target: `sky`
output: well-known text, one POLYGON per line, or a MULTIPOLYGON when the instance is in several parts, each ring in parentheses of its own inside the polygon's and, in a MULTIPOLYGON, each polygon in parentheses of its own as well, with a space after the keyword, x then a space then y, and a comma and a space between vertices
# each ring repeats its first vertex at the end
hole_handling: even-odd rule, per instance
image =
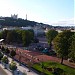
POLYGON ((18 18, 21 18, 26 19, 26 13, 27 15, 27 19, 32 21, 41 22, 43 23, 52 25, 57 26, 62 26, 60 25, 65 26, 75 26, 75 22, 73 21, 75 21, 75 17, 74 12, 75 14, 75 7, 74 9, 75 5, 75 0, 0 0, 0 16, 6 17, 10 17, 12 13, 13 14, 18 14, 18 18))

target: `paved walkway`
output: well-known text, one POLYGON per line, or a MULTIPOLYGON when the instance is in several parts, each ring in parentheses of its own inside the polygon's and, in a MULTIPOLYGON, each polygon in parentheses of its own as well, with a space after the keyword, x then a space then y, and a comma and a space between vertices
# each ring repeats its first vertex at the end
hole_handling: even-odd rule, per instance
MULTIPOLYGON (((31 70, 32 71, 28 72, 30 70, 26 67, 22 65, 20 66, 18 65, 20 64, 15 61, 17 65, 17 69, 14 73, 14 75, 23 75, 23 72, 27 73, 27 75, 40 75, 36 73, 31 70), (19 74, 18 72, 19 70, 19 74)), ((8 75, 12 75, 12 72, 8 70, 7 71, 8 67, 8 64, 7 66, 7 70, 6 68, 5 70, 4 67, 1 63, 0 65, 1 67, 7 74, 8 75)), ((10 58, 8 58, 11 63, 12 59, 10 58)))
POLYGON ((0 75, 7 75, 7 74, 1 67, 0 65, 0 75))
POLYGON ((0 66, 7 74, 8 75, 12 75, 12 73, 6 69, 4 69, 4 67, 0 62, 0 66))

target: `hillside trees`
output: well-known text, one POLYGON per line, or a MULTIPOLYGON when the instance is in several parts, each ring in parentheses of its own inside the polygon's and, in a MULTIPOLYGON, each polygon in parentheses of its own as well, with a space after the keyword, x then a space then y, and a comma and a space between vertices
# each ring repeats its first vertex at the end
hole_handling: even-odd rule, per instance
POLYGON ((10 17, 4 17, 0 18, 5 20, 0 20, 0 24, 3 26, 14 26, 21 27, 24 26, 22 27, 28 26, 32 26, 36 25, 37 22, 33 21, 25 20, 20 18, 16 19, 14 19, 10 17))

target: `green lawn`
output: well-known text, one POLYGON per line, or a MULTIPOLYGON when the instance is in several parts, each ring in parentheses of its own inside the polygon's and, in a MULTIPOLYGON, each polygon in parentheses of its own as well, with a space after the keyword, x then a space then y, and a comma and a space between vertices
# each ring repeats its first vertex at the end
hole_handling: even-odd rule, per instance
MULTIPOLYGON (((64 65, 59 64, 61 63, 51 62, 43 62, 44 67, 53 68, 59 68, 63 70, 65 74, 66 75, 75 75, 75 69, 69 67, 64 65)), ((42 63, 38 64, 34 64, 33 67, 34 68, 39 71, 42 72, 43 72, 47 75, 55 75, 51 72, 53 71, 49 71, 45 69, 42 69, 42 63)))

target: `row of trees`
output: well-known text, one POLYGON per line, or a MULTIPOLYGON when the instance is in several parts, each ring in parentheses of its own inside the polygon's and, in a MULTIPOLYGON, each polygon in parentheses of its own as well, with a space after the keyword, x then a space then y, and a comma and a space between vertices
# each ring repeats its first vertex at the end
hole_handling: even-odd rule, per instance
POLYGON ((1 32, 0 33, 0 38, 4 39, 4 42, 9 44, 16 43, 21 43, 25 46, 28 46, 32 41, 33 43, 34 38, 34 34, 33 30, 5 30, 1 32))
POLYGON ((13 49, 14 50, 10 50, 7 48, 2 47, 4 46, 1 47, 0 45, 0 52, 1 54, 0 59, 1 59, 3 55, 2 54, 2 53, 8 56, 11 56, 12 58, 16 55, 16 51, 13 49))
MULTIPOLYGON (((1 47, 0 45, 0 63, 2 63, 2 66, 3 64, 5 69, 10 69, 11 70, 13 75, 14 75, 14 72, 17 68, 17 64, 12 60, 10 63, 10 59, 9 61, 8 56, 11 56, 12 58, 13 60, 13 58, 16 54, 15 50, 10 50, 7 48, 2 47, 4 46, 1 47)), ((26 72, 23 72, 23 75, 27 75, 26 72)), ((19 74, 19 71, 16 72, 19 74)))
POLYGON ((15 62, 13 61, 12 61, 9 63, 9 61, 8 57, 4 55, 1 60, 2 65, 4 65, 4 68, 7 69, 8 68, 12 71, 13 75, 14 75, 14 72, 17 68, 17 66, 15 62), (6 66, 9 64, 9 66, 9 67, 6 66))
POLYGON ((62 58, 61 63, 62 64, 63 63, 63 59, 66 59, 71 58, 75 63, 75 33, 68 30, 62 31, 64 32, 58 33, 57 31, 53 30, 49 30, 46 35, 47 37, 48 43, 51 47, 51 43, 53 42, 54 49, 56 50, 57 56, 62 58))
POLYGON ((16 55, 16 53, 13 49, 11 52, 8 48, 4 48, 3 46, 1 47, 0 48, 0 61, 4 66, 5 69, 7 69, 7 64, 9 64, 9 68, 12 72, 13 74, 14 72, 17 68, 16 64, 13 60, 10 64, 8 58, 9 57, 6 57, 9 55, 12 57, 16 55), (7 54, 7 56, 6 55, 4 54, 7 54))

